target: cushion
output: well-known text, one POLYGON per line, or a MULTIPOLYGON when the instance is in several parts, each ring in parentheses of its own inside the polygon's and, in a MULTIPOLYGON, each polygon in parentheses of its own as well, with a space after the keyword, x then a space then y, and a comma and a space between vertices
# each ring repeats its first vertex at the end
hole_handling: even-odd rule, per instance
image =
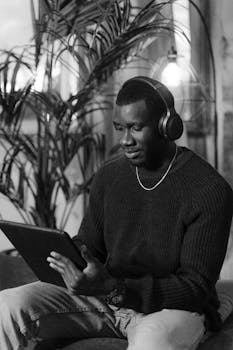
POLYGON ((222 321, 224 322, 232 312, 233 310, 233 281, 231 280, 219 280, 216 285, 217 294, 220 301, 220 307, 218 311, 219 311, 222 321))
POLYGON ((80 341, 62 348, 62 350, 126 350, 127 346, 127 341, 123 339, 107 338, 97 338, 93 339, 83 340, 80 341))
POLYGON ((127 341, 123 339, 115 338, 94 338, 90 339, 85 339, 77 341, 66 341, 66 345, 61 345, 61 344, 57 347, 54 342, 52 342, 53 346, 49 341, 44 341, 40 343, 38 343, 33 347, 29 350, 126 350, 127 346, 127 341))
POLYGON ((211 335, 209 337, 205 342, 198 347, 198 350, 232 350, 233 348, 233 312, 227 319, 225 322, 221 331, 214 333, 211 335))
POLYGON ((9 251, 0 253, 0 290, 13 287, 32 282, 37 280, 35 275, 30 268, 23 259, 19 255, 14 255, 14 251, 9 250, 9 251))

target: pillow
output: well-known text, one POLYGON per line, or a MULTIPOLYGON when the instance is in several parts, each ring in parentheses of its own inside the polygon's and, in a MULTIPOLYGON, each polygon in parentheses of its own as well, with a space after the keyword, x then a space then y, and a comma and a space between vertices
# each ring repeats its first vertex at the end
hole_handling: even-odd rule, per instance
POLYGON ((233 280, 218 280, 216 284, 216 289, 218 297, 220 302, 220 306, 218 310, 218 311, 223 322, 224 322, 231 313, 233 310, 233 280))

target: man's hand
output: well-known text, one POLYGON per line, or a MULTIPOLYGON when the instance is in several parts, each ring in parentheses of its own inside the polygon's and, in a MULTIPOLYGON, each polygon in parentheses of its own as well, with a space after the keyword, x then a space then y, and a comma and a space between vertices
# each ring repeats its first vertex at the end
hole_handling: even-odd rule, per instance
POLYGON ((74 263, 68 258, 56 252, 51 252, 49 257, 47 259, 51 268, 55 270, 60 273, 68 289, 72 294, 89 295, 99 295, 104 294, 109 292, 109 287, 114 283, 114 279, 112 278, 103 264, 99 262, 100 261, 93 256, 84 244, 81 248, 81 255, 85 260, 87 264, 86 268, 82 271, 78 269, 74 263))

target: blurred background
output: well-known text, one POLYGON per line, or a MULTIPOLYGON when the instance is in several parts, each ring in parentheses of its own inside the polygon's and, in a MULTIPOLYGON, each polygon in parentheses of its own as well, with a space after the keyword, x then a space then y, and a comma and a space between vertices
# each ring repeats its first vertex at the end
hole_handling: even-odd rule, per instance
MULTIPOLYGON (((146 75, 162 81, 168 86, 175 96, 176 108, 184 121, 185 131, 178 143, 191 148, 209 162, 233 185, 233 26, 232 22, 233 4, 232 0, 188 0, 154 1, 120 0, 116 1, 96 0, 88 1, 56 0, 0 0, 0 18, 1 22, 0 41, 0 215, 2 219, 23 222, 66 230, 72 236, 76 234, 87 205, 90 186, 94 174, 104 161, 115 154, 118 142, 113 130, 111 121, 116 93, 123 82, 134 75, 146 75)), ((11 248, 10 242, 1 233, 0 238, 0 250, 11 248)))

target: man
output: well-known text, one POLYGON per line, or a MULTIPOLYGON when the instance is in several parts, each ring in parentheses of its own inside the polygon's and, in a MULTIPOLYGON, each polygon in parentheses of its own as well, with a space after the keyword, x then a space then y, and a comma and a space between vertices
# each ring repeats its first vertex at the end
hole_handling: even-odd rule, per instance
POLYGON ((182 135, 182 121, 175 111, 173 96, 163 84, 145 77, 135 77, 124 84, 117 97, 113 124, 119 135, 123 154, 105 164, 95 177, 90 196, 89 207, 75 240, 87 265, 82 272, 66 257, 52 251, 48 260, 49 265, 61 274, 68 289, 40 282, 0 292, 0 349, 20 349, 31 338, 57 338, 124 337, 128 339, 128 350, 141 350, 196 349, 206 330, 220 330, 222 320, 218 312, 219 303, 215 288, 225 255, 233 210, 232 191, 229 185, 208 163, 186 148, 176 146, 174 141, 182 135))

